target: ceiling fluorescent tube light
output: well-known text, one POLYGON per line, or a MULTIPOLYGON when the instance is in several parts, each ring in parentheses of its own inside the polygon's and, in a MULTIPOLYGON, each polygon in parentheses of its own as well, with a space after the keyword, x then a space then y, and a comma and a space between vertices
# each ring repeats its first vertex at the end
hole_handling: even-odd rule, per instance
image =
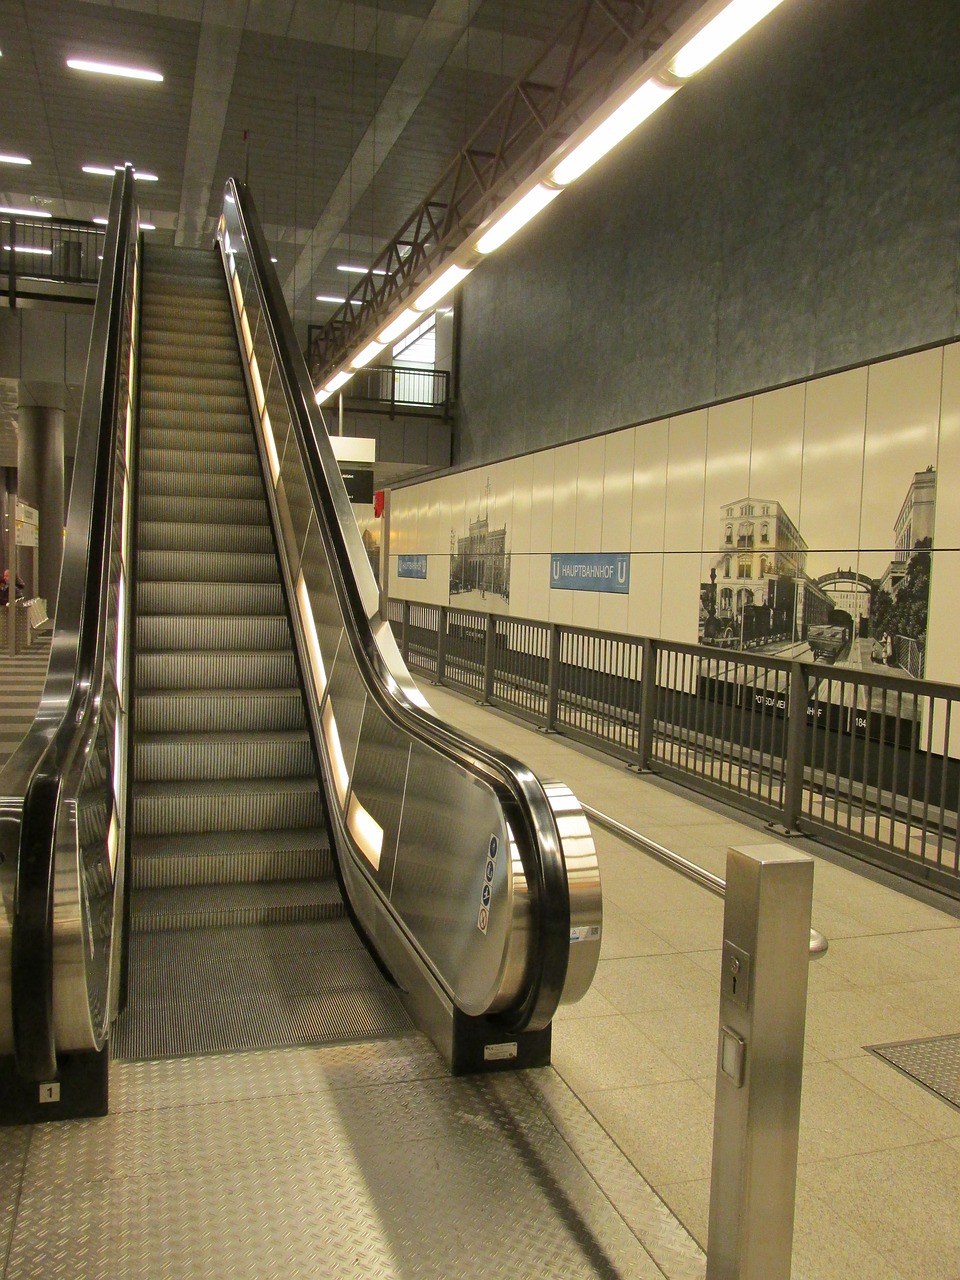
POLYGON ((704 68, 779 5, 782 0, 734 0, 709 22, 683 47, 670 64, 670 71, 681 79, 689 78, 704 68))
POLYGON ((668 86, 655 79, 646 81, 591 133, 561 161, 551 175, 553 181, 562 186, 571 183, 611 150, 670 98, 676 90, 676 86, 668 86))
POLYGON ((40 218, 52 219, 52 214, 47 210, 31 209, 2 206, 0 209, 0 214, 31 219, 40 218))
POLYGON ((94 73, 155 82, 163 82, 163 74, 147 69, 130 67, 75 58, 69 58, 66 65, 72 69, 94 73))
POLYGON ((384 345, 388 345, 400 337, 415 323, 421 319, 419 313, 412 308, 406 308, 379 334, 378 340, 384 345))
POLYGON ((481 254, 491 253, 502 245, 546 207, 560 192, 560 187, 549 187, 541 183, 534 187, 514 205, 503 214, 477 242, 476 249, 481 254))
POLYGON ((351 368, 355 370, 362 368, 375 358, 378 354, 384 350, 386 343, 375 339, 371 341, 354 356, 350 362, 351 368))
POLYGON ((413 307, 420 313, 430 310, 459 284, 465 278, 470 274, 470 269, 451 264, 413 303, 413 307))
MULTIPOLYGON (((113 178, 118 171, 122 170, 123 166, 116 166, 109 168, 104 166, 84 165, 81 172, 96 176, 107 176, 113 178)), ((154 174, 144 171, 134 170, 134 177, 136 180, 149 181, 158 181, 158 176, 154 174)))
MULTIPOLYGON (((38 255, 52 256, 53 250, 49 248, 19 245, 13 245, 13 251, 38 255)), ((5 252, 11 252, 11 246, 7 244, 3 246, 5 252)))
POLYGON ((0 163, 5 164, 28 166, 32 163, 30 159, 21 156, 6 154, 0 154, 0 163))
POLYGON ((316 301, 334 304, 342 304, 346 302, 345 298, 341 296, 329 295, 316 295, 316 301))
POLYGON ((385 270, 381 269, 368 268, 363 266, 346 264, 341 264, 337 266, 337 270, 345 273, 358 274, 364 275, 369 274, 380 276, 384 276, 387 274, 385 270))
POLYGON ((349 370, 342 370, 337 373, 324 385, 323 390, 331 394, 341 388, 345 383, 349 381, 352 375, 349 370))

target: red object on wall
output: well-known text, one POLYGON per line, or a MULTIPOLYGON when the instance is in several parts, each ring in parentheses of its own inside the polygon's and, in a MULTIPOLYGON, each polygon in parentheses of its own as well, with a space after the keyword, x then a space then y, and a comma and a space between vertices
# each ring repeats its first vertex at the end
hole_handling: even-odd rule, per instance
POLYGON ((375 517, 382 517, 384 510, 384 490, 379 490, 374 492, 373 502, 374 508, 374 513, 375 517))

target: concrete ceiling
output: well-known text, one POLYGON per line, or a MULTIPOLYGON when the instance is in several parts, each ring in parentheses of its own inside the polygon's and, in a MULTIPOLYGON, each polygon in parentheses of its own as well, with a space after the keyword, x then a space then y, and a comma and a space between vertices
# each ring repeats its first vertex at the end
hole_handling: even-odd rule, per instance
POLYGON ((83 164, 110 166, 128 161, 160 180, 138 183, 142 217, 157 226, 156 238, 186 246, 210 241, 226 177, 248 178, 299 334, 328 318, 335 307, 314 301, 318 292, 342 297, 349 278, 338 264, 366 264, 403 223, 477 126, 580 0, 233 0, 0 0, 0 152, 29 156, 31 167, 0 166, 0 204, 43 206, 56 216, 88 219, 106 214, 110 180, 82 173, 83 164), (70 56, 145 66, 163 73, 162 84, 93 76, 66 68, 70 56))

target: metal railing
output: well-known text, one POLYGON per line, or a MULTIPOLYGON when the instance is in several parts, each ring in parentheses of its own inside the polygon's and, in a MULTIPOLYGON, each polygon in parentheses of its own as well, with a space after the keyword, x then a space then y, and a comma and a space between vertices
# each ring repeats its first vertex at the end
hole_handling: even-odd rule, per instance
POLYGON ((13 297, 28 292, 30 282, 42 281, 71 285, 97 285, 104 249, 106 228, 87 222, 65 219, 5 216, 0 217, 0 274, 6 277, 7 291, 13 297))
POLYGON ((636 767, 670 777, 726 800, 789 831, 807 833, 912 879, 960 897, 960 843, 956 819, 960 801, 960 687, 915 679, 906 672, 802 661, 482 613, 457 608, 391 600, 386 609, 406 662, 438 683, 459 688, 488 703, 503 706, 545 728, 595 746, 636 767))
MULTIPOLYGON (((405 413, 440 415, 446 422, 450 412, 450 374, 447 370, 399 365, 369 367, 356 372, 344 392, 344 398, 352 403, 360 402, 365 411, 393 416, 405 413)), ((310 326, 310 332, 317 326, 310 326)))

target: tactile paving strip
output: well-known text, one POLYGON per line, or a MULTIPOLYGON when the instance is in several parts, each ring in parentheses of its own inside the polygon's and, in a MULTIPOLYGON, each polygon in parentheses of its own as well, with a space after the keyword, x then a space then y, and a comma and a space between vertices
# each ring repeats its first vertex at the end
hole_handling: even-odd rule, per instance
POLYGON ((867 1047, 876 1055, 889 1063, 950 1105, 960 1110, 960 1034, 954 1035, 867 1047))

